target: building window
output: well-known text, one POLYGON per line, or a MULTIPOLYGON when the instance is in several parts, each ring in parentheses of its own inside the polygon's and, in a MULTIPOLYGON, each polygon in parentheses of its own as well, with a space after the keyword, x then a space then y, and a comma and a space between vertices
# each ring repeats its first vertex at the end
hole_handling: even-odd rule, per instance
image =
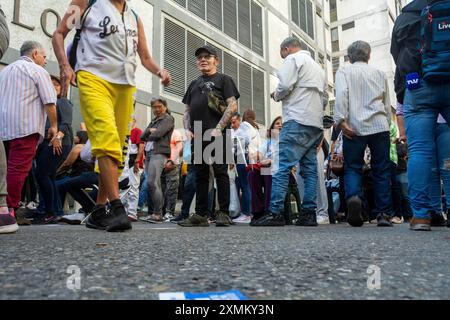
POLYGON ((336 52, 340 50, 339 43, 339 35, 338 28, 334 28, 332 29, 331 30, 332 51, 335 52, 336 52))
POLYGON ((236 40, 237 40, 238 29, 237 28, 237 5, 236 0, 223 0, 224 27, 223 30, 227 35, 236 40))
POLYGON ((291 19, 296 25, 300 27, 301 30, 308 34, 311 39, 315 39, 314 22, 313 5, 311 0, 291 0, 291 19))
POLYGON ((223 17, 222 10, 222 0, 208 0, 207 3, 207 19, 208 23, 209 23, 215 27, 220 30, 222 30, 222 15, 223 17))
POLYGON ((345 31, 351 29, 355 27, 355 22, 353 21, 349 23, 347 23, 342 25, 342 31, 345 31))
POLYGON ((318 57, 318 61, 322 68, 325 69, 325 58, 323 54, 319 53, 318 57))
POLYGON ((337 7, 336 0, 330 0, 330 22, 336 22, 338 20, 337 13, 337 7))
POLYGON ((186 8, 186 6, 187 0, 173 0, 173 1, 186 8))
POLYGON ((316 60, 316 54, 315 50, 305 43, 297 34, 293 33, 292 36, 300 41, 302 49, 306 48, 306 50, 310 52, 313 59, 316 60))
POLYGON ((257 116, 257 122, 265 125, 265 103, 266 99, 265 88, 265 73, 253 65, 236 56, 231 52, 224 48, 211 42, 202 35, 179 24, 171 19, 164 18, 164 32, 163 43, 164 53, 164 67, 178 77, 173 77, 171 86, 164 88, 164 92, 178 97, 179 98, 183 97, 190 83, 197 78, 200 74, 197 68, 194 53, 197 48, 206 44, 211 45, 217 50, 220 62, 218 68, 218 72, 224 73, 232 77, 240 92, 241 96, 239 100, 239 111, 244 111, 247 109, 253 109, 257 116))
MULTIPOLYGON (((334 116, 335 100, 333 100, 329 102, 330 114, 330 116, 334 116)), ((331 90, 330 92, 332 92, 331 90)))
POLYGON ((336 73, 338 70, 340 66, 340 61, 339 57, 333 57, 332 60, 333 73, 334 79, 335 81, 335 77, 336 73))
POLYGON ((207 22, 214 27, 222 31, 226 34, 254 52, 262 56, 264 55, 263 34, 263 11, 261 6, 253 0, 171 0, 173 1, 207 22))
POLYGON ((190 11, 199 17, 203 19, 205 19, 206 15, 206 10, 205 1, 203 0, 189 0, 188 3, 188 10, 190 11))

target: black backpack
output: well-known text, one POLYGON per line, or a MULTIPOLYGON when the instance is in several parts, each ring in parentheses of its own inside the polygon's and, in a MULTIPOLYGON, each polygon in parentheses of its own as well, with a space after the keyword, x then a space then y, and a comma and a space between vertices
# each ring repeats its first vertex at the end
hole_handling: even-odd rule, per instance
POLYGON ((87 16, 90 11, 92 6, 95 4, 96 0, 89 0, 88 5, 88 6, 83 14, 81 18, 80 28, 76 29, 76 33, 72 42, 72 45, 68 53, 69 63, 73 70, 75 68, 77 61, 77 50, 79 42, 81 38, 81 34, 84 27, 85 21, 87 16))
MULTIPOLYGON (((77 62, 77 50, 79 42, 81 38, 81 34, 87 17, 92 7, 96 2, 98 0, 89 0, 88 5, 86 9, 81 18, 80 28, 76 29, 76 33, 72 42, 72 45, 68 53, 68 58, 70 66, 71 66, 74 70, 77 62)), ((138 16, 134 10, 132 10, 136 18, 136 21, 138 21, 138 16)))

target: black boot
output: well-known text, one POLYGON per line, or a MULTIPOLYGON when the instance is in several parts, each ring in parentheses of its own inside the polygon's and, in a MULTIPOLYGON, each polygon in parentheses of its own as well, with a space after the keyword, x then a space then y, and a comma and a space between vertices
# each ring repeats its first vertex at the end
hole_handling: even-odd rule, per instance
POLYGON ((362 214, 362 203, 361 199, 357 196, 353 196, 355 197, 352 197, 347 201, 348 213, 347 221, 351 226, 356 227, 362 227, 364 224, 364 220, 362 214))
POLYGON ((107 213, 106 206, 104 205, 96 205, 86 221, 86 227, 92 229, 101 230, 105 230, 108 225, 108 219, 109 217, 107 213))
POLYGON ((316 227, 318 226, 316 215, 316 211, 313 209, 302 209, 302 211, 299 217, 296 222, 296 226, 316 227))
POLYGON ((269 213, 256 220, 251 222, 249 226, 258 227, 281 227, 286 225, 285 219, 283 215, 282 214, 274 215, 273 215, 269 213))
POLYGON ((129 220, 124 206, 121 201, 118 199, 111 202, 110 205, 109 219, 106 229, 107 232, 120 232, 132 229, 132 226, 129 220))
POLYGON ((447 224, 445 219, 442 213, 432 212, 431 215, 431 226, 434 227, 445 227, 447 224))

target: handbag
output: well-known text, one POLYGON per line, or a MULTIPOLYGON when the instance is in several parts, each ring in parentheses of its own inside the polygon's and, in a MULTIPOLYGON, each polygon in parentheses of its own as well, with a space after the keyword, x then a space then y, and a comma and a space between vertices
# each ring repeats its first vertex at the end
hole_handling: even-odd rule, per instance
POLYGON ((344 164, 343 160, 337 159, 332 159, 334 160, 330 160, 329 164, 330 168, 333 173, 334 174, 339 177, 344 176, 344 164))
MULTIPOLYGON (((210 83, 206 84, 203 78, 203 76, 200 76, 197 80, 199 84, 199 88, 203 91, 201 92, 207 91, 208 101, 208 107, 213 111, 218 114, 222 116, 228 107, 222 93, 213 86, 210 85, 210 83)), ((224 75, 220 73, 221 79, 219 80, 223 83, 224 79, 224 75)))

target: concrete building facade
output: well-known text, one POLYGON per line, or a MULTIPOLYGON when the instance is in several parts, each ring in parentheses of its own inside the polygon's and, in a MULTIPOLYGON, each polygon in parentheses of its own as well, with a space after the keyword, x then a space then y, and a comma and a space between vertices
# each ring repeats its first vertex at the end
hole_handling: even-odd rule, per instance
POLYGON ((404 0, 372 0, 368 1, 354 0, 328 0, 330 5, 330 32, 332 48, 332 73, 334 75, 340 66, 347 62, 347 49, 350 44, 357 40, 363 40, 367 42, 371 45, 372 49, 370 64, 380 69, 386 73, 389 79, 390 86, 391 100, 393 107, 396 107, 396 101, 394 87, 395 64, 390 53, 391 35, 396 17, 401 13, 401 9, 410 1, 404 0))
MULTIPOLYGON (((331 92, 333 87, 329 0, 137 0, 129 2, 143 21, 153 57, 172 73, 173 83, 169 88, 162 88, 158 78, 152 76, 141 67, 138 68, 137 77, 136 115, 139 127, 144 128, 151 119, 151 111, 148 107, 152 97, 161 96, 167 99, 175 117, 177 127, 182 128, 182 116, 185 106, 181 103, 182 97, 190 82, 198 76, 195 64, 194 50, 199 46, 208 43, 216 47, 220 52, 221 64, 218 70, 232 76, 238 86, 241 96, 239 109, 243 111, 249 107, 255 110, 259 123, 266 126, 277 116, 281 114, 281 105, 270 100, 270 95, 277 83, 276 72, 283 62, 279 54, 279 45, 283 39, 291 35, 297 36, 306 44, 314 57, 326 70, 331 92)), ((51 74, 59 74, 51 43, 51 36, 71 0, 2 0, 1 5, 10 23, 11 37, 10 48, 0 64, 0 68, 18 58, 20 45, 27 40, 35 40, 41 42, 47 50, 49 62, 47 68, 51 74)), ((76 87, 71 89, 71 97, 76 109, 78 108, 78 95, 76 87)), ((80 113, 75 111, 74 127, 81 121, 80 113)), ((73 38, 73 33, 68 36, 67 46, 73 38)))

